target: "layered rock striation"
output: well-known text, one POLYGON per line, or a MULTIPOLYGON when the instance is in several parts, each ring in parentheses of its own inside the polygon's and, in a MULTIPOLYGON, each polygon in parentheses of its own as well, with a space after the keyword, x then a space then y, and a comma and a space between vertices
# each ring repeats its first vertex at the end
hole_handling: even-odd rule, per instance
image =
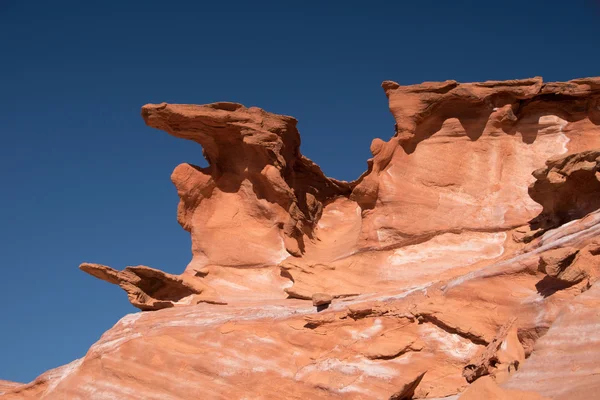
POLYGON ((202 145, 208 168, 181 163, 171 175, 180 198, 177 218, 192 237, 192 260, 178 277, 143 265, 118 271, 100 264, 82 264, 80 269, 124 289, 131 303, 145 312, 127 315, 103 335, 82 359, 48 372, 27 385, 0 381, 1 399, 178 399, 201 398, 305 399, 517 398, 590 399, 600 386, 596 353, 600 347, 595 332, 599 329, 600 219, 600 78, 579 79, 563 83, 544 83, 541 78, 464 84, 451 81, 404 86, 388 81, 382 83, 396 122, 396 134, 388 141, 374 139, 367 171, 353 183, 326 177, 319 167, 300 153, 300 138, 295 119, 232 103, 216 103, 202 106, 161 104, 144 106, 141 113, 147 125, 202 145))

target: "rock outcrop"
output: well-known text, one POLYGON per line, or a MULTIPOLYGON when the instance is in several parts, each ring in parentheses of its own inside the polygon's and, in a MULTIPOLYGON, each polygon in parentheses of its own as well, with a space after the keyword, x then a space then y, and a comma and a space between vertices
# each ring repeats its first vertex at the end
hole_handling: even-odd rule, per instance
POLYGON ((124 289, 131 303, 145 312, 125 316, 78 360, 44 374, 29 384, 0 383, 1 399, 218 399, 241 398, 272 399, 482 399, 589 399, 598 389, 597 299, 600 271, 600 214, 598 164, 600 150, 600 78, 580 79, 564 83, 544 83, 540 77, 527 80, 462 84, 452 81, 406 86, 387 81, 383 85, 396 121, 396 134, 387 142, 375 138, 367 171, 353 183, 326 177, 317 165, 299 153, 300 139, 295 119, 232 103, 216 103, 203 106, 160 104, 143 106, 142 115, 148 125, 202 145, 208 168, 181 163, 171 175, 180 198, 177 220, 192 235, 192 260, 180 276, 141 266, 118 270, 98 264, 81 264, 81 270, 124 289))
POLYGON ((149 311, 181 305, 197 304, 201 302, 220 304, 226 304, 218 300, 215 293, 200 280, 194 279, 189 275, 176 276, 145 266, 137 266, 127 267, 122 271, 117 271, 107 266, 89 263, 84 263, 79 266, 81 270, 97 278, 120 286, 127 294, 131 304, 143 311, 149 311))
POLYGON ((304 251, 304 237, 310 237, 323 209, 323 204, 338 196, 350 194, 350 187, 347 183, 326 177, 317 165, 300 153, 300 139, 295 118, 268 113, 256 107, 246 108, 240 104, 223 102, 204 106, 190 105, 147 105, 142 108, 142 115, 147 125, 164 130, 173 136, 194 141, 202 146, 204 156, 210 165, 206 169, 182 163, 173 171, 172 178, 181 200, 178 209, 178 222, 192 234, 194 257, 190 267, 200 272, 209 264, 260 266, 278 262, 289 254, 300 256, 304 251))

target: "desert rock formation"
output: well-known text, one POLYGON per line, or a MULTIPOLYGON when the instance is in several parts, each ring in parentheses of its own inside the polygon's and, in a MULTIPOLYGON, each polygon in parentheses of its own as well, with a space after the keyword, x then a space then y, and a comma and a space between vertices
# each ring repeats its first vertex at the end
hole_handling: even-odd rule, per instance
POLYGON ((27 385, 0 381, 1 399, 389 399, 591 399, 600 388, 600 282, 600 78, 579 79, 563 83, 544 83, 541 77, 523 80, 463 84, 452 81, 406 86, 387 81, 382 84, 396 122, 396 134, 388 141, 374 139, 366 172, 352 183, 326 177, 317 165, 301 154, 296 119, 233 103, 217 103, 201 106, 164 104, 143 106, 142 116, 148 125, 200 144, 209 167, 180 164, 171 177, 180 198, 177 219, 192 236, 192 259, 179 277, 145 266, 126 267, 121 272, 100 264, 83 263, 80 269, 124 289, 131 303, 143 311, 125 316, 80 359, 45 373, 27 385))

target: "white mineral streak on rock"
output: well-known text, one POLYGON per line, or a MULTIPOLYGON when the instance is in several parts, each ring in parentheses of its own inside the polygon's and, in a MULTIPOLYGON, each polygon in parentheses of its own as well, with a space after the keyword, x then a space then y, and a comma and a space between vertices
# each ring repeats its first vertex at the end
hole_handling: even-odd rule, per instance
POLYGON ((381 268, 380 272, 385 279, 413 278, 418 275, 434 275, 451 268, 467 266, 481 260, 497 258, 504 253, 504 242, 506 238, 506 232, 499 233, 467 233, 459 235, 450 233, 439 235, 428 241, 420 244, 406 246, 396 250, 388 258, 389 267, 381 268))
POLYGON ((600 235, 600 212, 597 211, 580 220, 584 228, 578 231, 572 232, 568 229, 570 224, 566 224, 548 232, 542 236, 539 247, 524 253, 485 267, 452 280, 445 286, 448 290, 470 280, 494 276, 500 274, 525 268, 521 262, 548 250, 577 243, 595 236, 600 235))
POLYGON ((431 324, 422 324, 419 328, 420 335, 425 340, 432 340, 436 342, 439 350, 456 359, 464 361, 468 361, 478 350, 479 346, 474 344, 470 341, 458 335, 449 333, 431 324))

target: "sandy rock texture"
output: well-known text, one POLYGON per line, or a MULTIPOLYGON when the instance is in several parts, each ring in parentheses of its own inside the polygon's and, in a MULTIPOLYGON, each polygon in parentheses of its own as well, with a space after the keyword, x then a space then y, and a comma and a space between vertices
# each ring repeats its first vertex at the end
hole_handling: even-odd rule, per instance
POLYGON ((0 381, 1 399, 444 399, 592 399, 600 389, 600 196, 600 78, 579 79, 562 83, 544 83, 540 77, 531 79, 463 84, 453 81, 406 86, 387 81, 382 84, 396 123, 396 134, 388 141, 373 139, 366 172, 351 183, 326 177, 317 165, 301 154, 296 119, 233 103, 217 103, 200 106, 164 104, 143 106, 142 116, 147 125, 201 145, 209 167, 180 164, 171 175, 180 198, 177 219, 192 236, 192 259, 179 276, 145 266, 127 267, 121 271, 100 264, 84 263, 79 268, 93 276, 121 287, 140 312, 125 316, 93 345, 83 358, 45 373, 27 385, 0 381))

